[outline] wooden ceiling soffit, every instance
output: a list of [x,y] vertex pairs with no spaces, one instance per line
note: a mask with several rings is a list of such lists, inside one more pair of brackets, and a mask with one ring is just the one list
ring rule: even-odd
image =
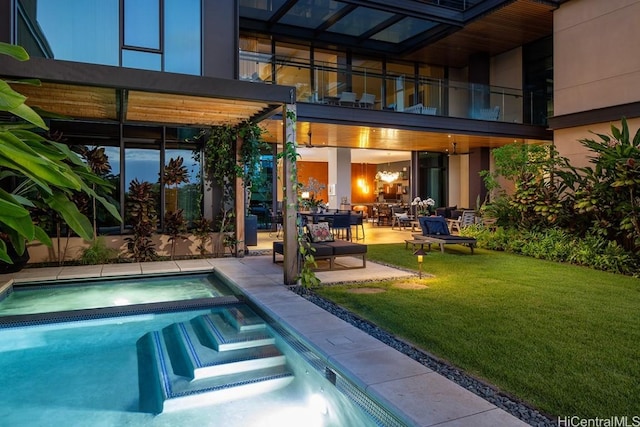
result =
[[43,83],[39,86],[23,84],[12,84],[13,89],[27,97],[27,105],[48,112],[67,117],[108,120],[117,120],[116,103],[116,93],[114,89],[97,87],[69,85],[54,83]]
[[126,121],[130,121],[192,125],[212,126],[229,124],[236,125],[261,114],[270,107],[268,103],[180,95],[172,94],[137,91],[129,91],[127,99]]

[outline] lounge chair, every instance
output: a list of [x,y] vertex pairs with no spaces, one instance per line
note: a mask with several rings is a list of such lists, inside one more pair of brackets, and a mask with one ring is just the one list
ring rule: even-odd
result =
[[415,240],[424,240],[429,246],[429,251],[432,243],[440,245],[441,252],[444,252],[444,246],[448,244],[459,244],[469,246],[472,254],[477,241],[475,238],[462,236],[457,236],[451,235],[445,218],[438,216],[431,216],[427,217],[420,217],[419,221],[422,232],[421,234],[411,234]]
[[463,210],[461,214],[458,218],[451,218],[446,220],[448,224],[451,232],[460,232],[462,228],[475,224],[476,220],[475,210]]
[[358,102],[359,106],[358,107],[372,109],[375,103],[375,94],[373,94],[363,93],[361,97]]
[[486,120],[497,121],[499,117],[500,111],[500,106],[496,106],[492,108],[481,108],[479,111],[478,118],[482,120]]
[[342,92],[338,100],[338,105],[343,106],[355,106],[356,102],[356,93],[352,92]]

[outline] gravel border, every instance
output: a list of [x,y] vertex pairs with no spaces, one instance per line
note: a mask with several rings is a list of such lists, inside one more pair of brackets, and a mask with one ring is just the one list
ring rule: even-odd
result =
[[338,305],[317,295],[313,291],[297,286],[290,289],[320,307],[363,331],[445,377],[525,422],[530,425],[537,427],[550,427],[558,424],[550,417],[541,413],[530,406],[484,382],[467,374],[444,361],[398,338],[368,321]]

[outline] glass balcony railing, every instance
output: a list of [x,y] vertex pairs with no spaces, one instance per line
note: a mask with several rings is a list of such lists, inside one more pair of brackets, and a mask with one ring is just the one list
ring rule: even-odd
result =
[[294,61],[254,52],[240,52],[240,79],[263,83],[296,86],[297,102],[313,103],[349,107],[394,111],[401,113],[453,117],[492,121],[546,125],[548,99],[546,95],[520,89],[485,85],[436,78],[380,72],[358,67],[338,67],[334,64],[315,62]]

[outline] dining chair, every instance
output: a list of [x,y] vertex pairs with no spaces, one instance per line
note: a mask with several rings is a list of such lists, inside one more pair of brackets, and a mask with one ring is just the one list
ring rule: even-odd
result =
[[334,214],[330,223],[331,230],[335,237],[351,241],[351,213],[345,214]]

